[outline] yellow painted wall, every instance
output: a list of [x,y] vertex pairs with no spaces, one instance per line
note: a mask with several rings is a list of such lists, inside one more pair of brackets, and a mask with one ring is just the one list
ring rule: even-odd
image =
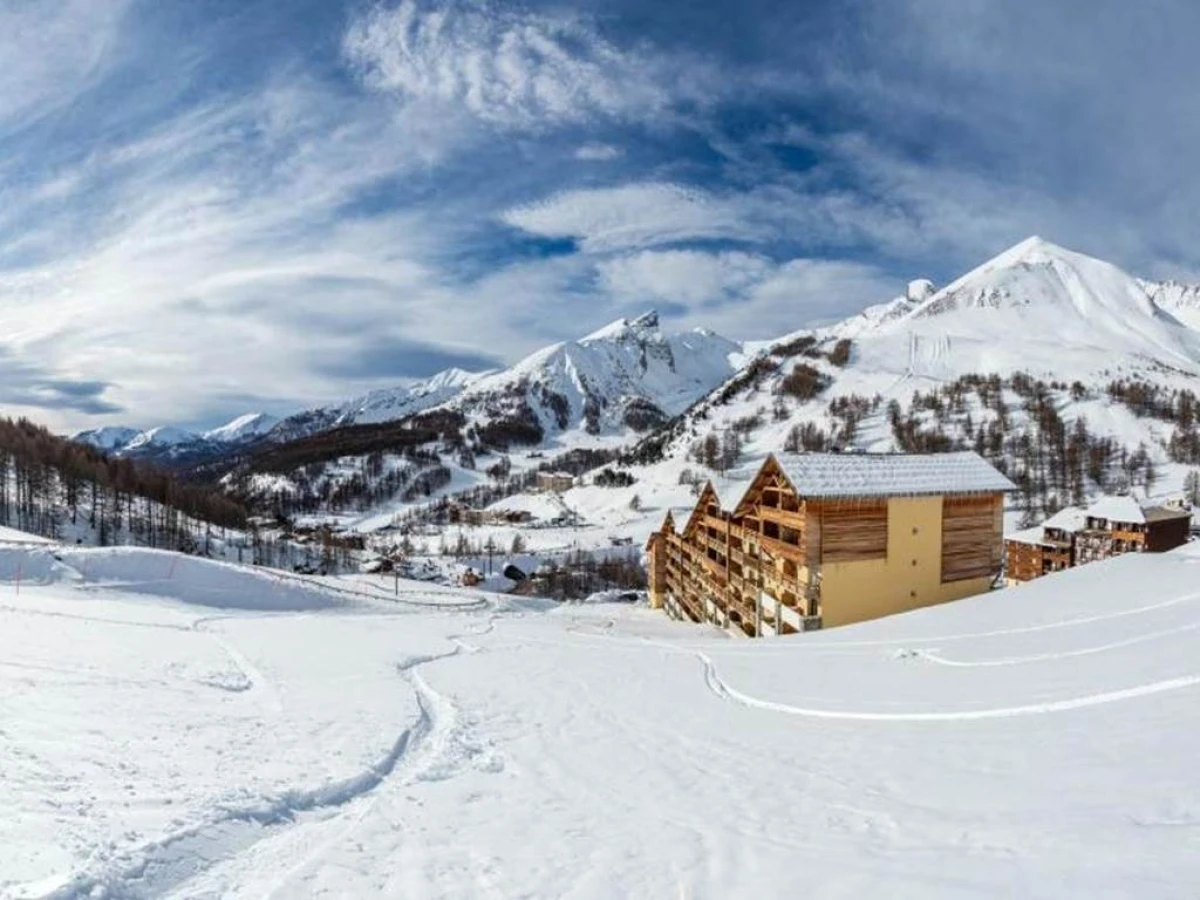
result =
[[834,627],[954,600],[988,591],[992,579],[986,577],[941,584],[942,501],[940,497],[891,498],[888,508],[888,551],[886,559],[822,564],[821,599],[823,627]]

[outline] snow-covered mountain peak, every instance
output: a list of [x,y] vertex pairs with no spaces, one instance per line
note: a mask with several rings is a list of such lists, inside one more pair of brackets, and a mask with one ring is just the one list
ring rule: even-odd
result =
[[204,432],[201,436],[206,440],[220,442],[233,442],[264,434],[277,424],[278,419],[265,413],[257,412],[244,414],[217,428]]
[[547,433],[585,429],[592,434],[622,434],[628,427],[638,430],[678,413],[730,376],[741,362],[742,346],[704,328],[670,335],[661,330],[658,312],[651,311],[632,319],[622,318],[577,340],[550,345],[527,356],[511,368],[482,379],[463,391],[450,405],[464,411],[529,408]]
[[916,318],[969,309],[1007,309],[1031,306],[1046,307],[1083,316],[1154,317],[1157,311],[1136,280],[1112,264],[1055,245],[1039,237],[1030,237],[971,271],[932,296],[911,314]]
[[[470,372],[456,367],[442,371],[419,383],[420,390],[433,391],[454,388],[465,388],[490,372]],[[415,384],[412,389],[417,390],[418,388]]]
[[141,434],[140,429],[123,426],[104,426],[99,428],[82,431],[72,436],[72,440],[83,444],[87,444],[105,452],[111,452],[123,448]]
[[658,312],[653,309],[633,319],[621,318],[602,327],[580,339],[577,343],[584,344],[589,342],[619,340],[633,337],[641,339],[658,334],[660,322]]
[[172,447],[197,441],[201,437],[197,433],[172,426],[161,426],[140,433],[125,447],[126,451],[134,451],[149,445],[154,445],[158,447]]

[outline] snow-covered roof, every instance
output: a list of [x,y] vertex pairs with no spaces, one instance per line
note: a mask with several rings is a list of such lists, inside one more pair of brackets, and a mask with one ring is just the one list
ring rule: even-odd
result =
[[1191,509],[1180,508],[1169,506],[1159,505],[1142,509],[1148,523],[1173,519],[1184,518],[1190,518],[1192,514]]
[[1042,526],[1038,526],[1019,531],[1005,536],[1005,540],[1007,541],[1040,546],[1049,543],[1045,540]]
[[1085,509],[1077,507],[1066,507],[1043,522],[1041,528],[1054,528],[1072,532],[1082,530],[1085,526],[1088,513]]
[[1013,491],[1014,485],[975,452],[967,451],[935,454],[781,453],[774,457],[794,489],[802,497],[892,496],[996,492]]
[[1108,496],[1100,499],[1087,508],[1087,515],[1091,517],[1124,523],[1145,523],[1145,516],[1140,505],[1132,496]]

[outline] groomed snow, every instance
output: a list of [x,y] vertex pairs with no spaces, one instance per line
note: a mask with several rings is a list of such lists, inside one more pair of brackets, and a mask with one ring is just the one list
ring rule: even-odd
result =
[[[1136,554],[1054,575],[1022,587],[863,625],[785,639],[739,642],[628,604],[520,605],[501,597],[434,589],[379,579],[301,580],[142,551],[8,550],[0,559],[0,896],[5,898],[146,897],[845,897],[1191,897],[1199,880],[1200,776],[1200,581],[1200,551],[1189,547],[1167,555]],[[18,589],[11,576],[18,560],[27,576]]]

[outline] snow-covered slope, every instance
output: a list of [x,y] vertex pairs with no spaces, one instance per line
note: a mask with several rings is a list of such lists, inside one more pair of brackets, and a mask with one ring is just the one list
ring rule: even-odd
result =
[[205,440],[223,443],[238,442],[262,435],[270,430],[278,423],[278,419],[265,413],[248,413],[235,419],[223,426],[205,432],[201,435]]
[[[928,280],[912,281],[903,295],[826,329],[798,332],[776,341],[739,344],[703,329],[668,335],[653,314],[614,323],[577,340],[546,347],[501,372],[475,373],[450,370],[426,381],[293,415],[256,438],[262,448],[344,425],[379,423],[435,411],[462,417],[461,443],[473,450],[511,446],[534,454],[516,465],[536,466],[560,451],[578,448],[622,448],[648,433],[657,449],[646,455],[657,467],[639,469],[637,484],[599,493],[598,515],[626,520],[635,494],[649,509],[686,502],[689,488],[678,481],[686,468],[714,474],[694,458],[698,439],[738,432],[741,469],[750,469],[804,425],[822,429],[825,441],[883,451],[904,446],[898,433],[940,430],[948,442],[985,452],[995,461],[1012,458],[1021,436],[1035,431],[1027,387],[1012,381],[1026,376],[1051,386],[1048,401],[1061,421],[1047,425],[1072,427],[1085,417],[1094,440],[1080,452],[1113,451],[1107,466],[1114,478],[1084,483],[1078,490],[1100,493],[1150,480],[1145,473],[1114,472],[1143,445],[1164,489],[1178,487],[1186,473],[1180,459],[1168,460],[1167,445],[1178,436],[1175,423],[1112,400],[1108,388],[1113,381],[1142,381],[1162,390],[1167,401],[1184,389],[1200,394],[1200,330],[1200,287],[1137,280],[1109,263],[1031,237],[937,291]],[[443,453],[444,493],[475,487],[487,478],[470,460]],[[349,454],[322,493],[335,495],[339,480],[361,478],[367,454]],[[785,384],[799,365],[814,372],[815,391],[801,397]],[[287,473],[273,468],[267,493],[288,489]],[[1082,502],[1058,487],[1043,493],[1044,502]],[[847,430],[846,404],[855,404],[852,429]],[[978,379],[1001,379],[999,393]],[[176,444],[166,451],[177,458],[188,444]],[[391,514],[362,520],[391,522]]]
[[85,443],[105,452],[118,452],[122,450],[143,433],[138,429],[124,426],[103,426],[105,427],[78,432],[71,438],[80,443]]
[[1140,285],[1157,307],[1192,328],[1200,330],[1200,284],[1186,284],[1175,281],[1155,282],[1139,281]]
[[887,302],[870,306],[860,313],[830,327],[828,333],[839,338],[847,338],[852,339],[877,330],[888,324],[905,318],[932,296],[936,291],[932,282],[926,279],[919,279],[910,283],[905,295]]
[[567,897],[578,898],[885,897],[1192,898],[1200,878],[1195,832],[1200,825],[1200,603],[1196,590],[1197,552],[1191,546],[1169,554],[1136,554],[1050,576],[1029,585],[848,628],[749,643],[629,605],[540,606],[380,579],[301,581],[164,554],[0,549],[0,698],[5,771],[0,786],[0,896],[17,900],[96,897]]
[[133,454],[151,449],[161,449],[178,447],[179,445],[190,444],[203,439],[199,434],[171,426],[163,426],[141,432],[121,450],[126,454]]
[[420,413],[449,401],[490,373],[474,373],[452,368],[411,384],[373,391],[338,404],[306,410],[288,417],[276,424],[266,435],[271,442],[280,443],[305,437],[333,428],[360,424],[365,425],[397,420]]

